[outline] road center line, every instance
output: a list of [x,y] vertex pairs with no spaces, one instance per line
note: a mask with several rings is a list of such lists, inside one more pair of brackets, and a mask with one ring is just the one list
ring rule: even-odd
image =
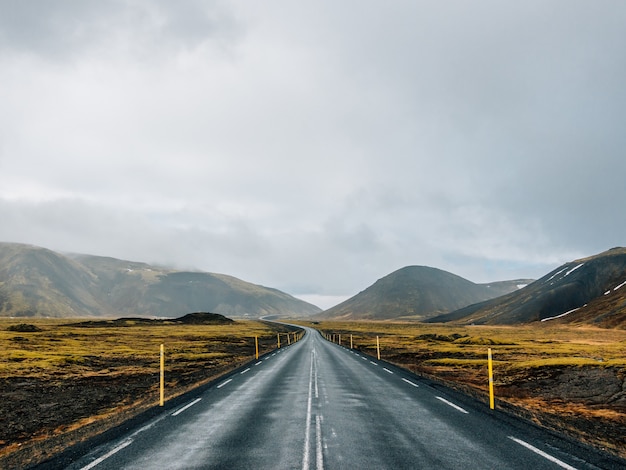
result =
[[305,435],[305,440],[303,452],[302,469],[305,470],[309,470],[310,461],[310,429],[311,425],[312,405],[313,383],[313,367],[314,354],[312,350],[311,355],[311,362],[309,380],[308,394],[307,405],[306,420]]
[[382,369],[390,374],[394,374],[392,371],[386,368],[384,368]]
[[463,413],[468,414],[468,411],[467,411],[459,406],[439,396],[436,396],[437,399],[441,401],[454,408]]
[[96,466],[102,462],[116,453],[120,451],[132,443],[132,439],[128,439],[119,445],[107,453],[89,464],[80,470],[88,470]]
[[405,378],[402,378],[402,382],[403,381],[417,388],[420,386],[416,384],[409,380]]
[[232,379],[228,379],[217,386],[218,389],[221,388],[227,384],[232,381]]
[[318,399],[319,397],[318,378],[317,371],[317,367],[315,367],[314,374],[314,380],[315,398]]
[[239,375],[242,375],[246,373],[252,369],[248,368],[243,371],[239,373],[241,374]]
[[321,416],[316,414],[316,470],[323,470],[323,455],[322,443],[321,420]]
[[562,461],[546,453],[526,442],[522,440],[516,438],[512,436],[507,436],[512,440],[517,443],[525,447],[535,453],[541,456],[563,468],[570,470],[577,470],[577,469]]
[[183,412],[200,401],[201,401],[201,398],[197,398],[197,399],[191,402],[185,406],[175,412],[170,415],[172,416],[176,416]]

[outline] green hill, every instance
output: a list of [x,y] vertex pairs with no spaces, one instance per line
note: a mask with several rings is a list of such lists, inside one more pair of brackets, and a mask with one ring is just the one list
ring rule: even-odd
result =
[[509,281],[486,284],[477,284],[454,274],[435,268],[423,266],[409,266],[398,270],[380,279],[370,287],[342,303],[317,315],[316,318],[335,319],[415,319],[422,320],[478,302],[498,296],[518,289],[518,285],[527,284],[530,280]]

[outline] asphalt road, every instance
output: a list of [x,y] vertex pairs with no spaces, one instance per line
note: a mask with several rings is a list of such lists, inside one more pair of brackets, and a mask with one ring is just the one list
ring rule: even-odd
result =
[[489,410],[488,406],[421,379],[401,369],[326,341],[313,329],[302,340],[250,364],[197,395],[190,395],[187,401],[107,443],[99,446],[69,465],[69,469],[323,469],[570,469],[623,468],[620,464],[523,422],[516,422]]

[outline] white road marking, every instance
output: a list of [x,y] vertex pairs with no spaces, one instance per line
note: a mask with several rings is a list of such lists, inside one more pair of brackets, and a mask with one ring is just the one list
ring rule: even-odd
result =
[[516,438],[512,436],[507,436],[512,440],[517,443],[523,446],[537,454],[556,464],[561,467],[570,470],[577,470],[577,469],[562,461],[546,453],[526,442],[522,440]]
[[436,398],[450,406],[454,408],[463,413],[468,414],[468,411],[467,411],[459,406],[439,396],[436,396]]
[[243,371],[239,373],[241,374],[239,375],[242,375],[246,373],[252,369],[248,368]]
[[390,374],[394,374],[392,371],[386,368],[384,368],[382,369]]
[[233,380],[231,379],[229,379],[224,382],[223,382],[217,386],[218,389],[221,388]]
[[316,470],[323,470],[323,454],[322,443],[321,420],[321,416],[317,415],[316,418],[316,445],[317,443],[316,450]]
[[129,437],[131,439],[135,437],[139,434],[151,428],[157,424],[159,422],[164,419],[165,419],[165,415],[162,415],[162,416],[156,419],[150,423],[144,426],[131,434]]
[[[317,374],[317,359],[316,352],[313,348],[311,352],[311,366],[309,380],[309,388],[307,404],[306,424],[305,435],[305,443],[303,453],[302,470],[309,470],[310,466],[311,452],[311,429],[313,409],[312,406],[314,390],[316,399],[319,395],[318,389]],[[323,470],[323,453],[322,449],[321,416],[316,414],[315,421],[315,431],[316,435],[315,452],[315,466],[317,470]]]
[[363,356],[360,356],[363,360],[367,360],[367,358]]
[[402,378],[403,381],[417,388],[420,386],[416,384],[411,381],[406,379],[407,378]]
[[369,362],[374,365],[379,365],[375,362],[371,361]]
[[318,378],[317,371],[317,367],[315,367],[314,376],[314,380],[315,398],[318,399],[319,397]]
[[197,399],[191,402],[185,406],[175,412],[170,415],[172,416],[176,416],[183,412],[200,401],[201,401],[201,398],[197,398]]
[[257,366],[261,364],[262,364],[263,361],[260,361],[256,363],[255,366]]
[[107,453],[89,464],[80,470],[88,470],[98,465],[102,462],[116,453],[120,451],[132,443],[133,441],[132,439],[128,439],[119,445]]
[[309,381],[306,418],[305,439],[303,453],[302,470],[309,470],[310,448],[310,428],[311,424],[312,404],[313,382],[313,369],[314,365],[313,356],[314,352],[312,350],[311,355],[311,361]]

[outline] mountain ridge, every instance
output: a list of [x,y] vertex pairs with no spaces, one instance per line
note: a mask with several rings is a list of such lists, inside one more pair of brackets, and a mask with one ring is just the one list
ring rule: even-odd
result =
[[33,245],[0,242],[0,316],[40,316],[65,317],[94,316],[98,317],[123,315],[169,317],[182,315],[196,311],[209,311],[224,315],[236,316],[249,315],[255,317],[271,314],[282,315],[309,316],[322,310],[317,307],[276,289],[250,283],[229,275],[195,271],[183,271],[115,258],[82,254],[64,254]]
[[427,266],[405,266],[381,278],[369,287],[343,302],[316,315],[316,318],[333,319],[375,319],[379,320],[400,319],[411,319],[422,320],[510,292],[520,284],[526,284],[533,281],[526,279],[479,284],[474,283],[457,275],[440,269]]
[[455,322],[463,324],[515,324],[537,322],[575,323],[588,324],[597,326],[626,328],[626,248],[616,247],[598,254],[564,263],[533,283],[518,291],[431,318],[428,322]]

